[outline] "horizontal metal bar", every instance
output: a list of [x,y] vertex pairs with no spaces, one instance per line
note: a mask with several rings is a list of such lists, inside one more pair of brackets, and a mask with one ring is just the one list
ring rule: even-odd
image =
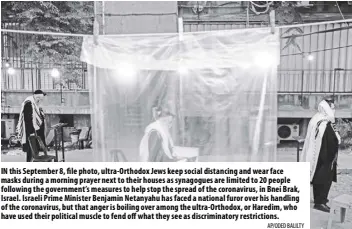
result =
[[[277,94],[282,94],[289,95],[287,94],[294,95],[300,95],[304,94],[302,95],[320,94],[333,94],[333,92],[323,91],[314,92],[313,90],[313,92],[309,91],[300,92],[286,91],[278,91]],[[352,95],[352,91],[350,92],[341,92],[335,91],[335,94]]]
[[[242,20],[218,20],[210,19],[208,20],[204,19],[201,19],[197,20],[193,20],[183,21],[184,23],[184,25],[188,25],[203,24],[224,24],[233,23],[237,23],[240,25],[246,25],[244,21]],[[269,23],[268,22],[264,22],[260,20],[249,20],[251,26],[251,24],[260,25],[269,25]],[[184,20],[186,20],[185,18]]]
[[[60,33],[41,31],[31,31],[19,30],[1,29],[1,32],[21,33],[32,34],[50,35],[55,36],[73,36],[80,37],[93,36],[93,34],[80,34],[64,33]],[[274,27],[277,28],[290,28],[301,27],[319,25],[333,24],[340,23],[345,23],[352,22],[352,19],[347,19],[343,20],[327,21],[312,23],[299,24],[289,25],[281,25]],[[99,35],[101,36],[110,37],[131,36],[135,37],[142,36],[153,35],[158,36],[165,35],[178,34],[176,33],[152,33],[148,34],[128,34],[130,35],[123,34],[119,34]],[[194,34],[198,34],[207,33],[207,31],[200,31],[196,32],[191,32]],[[241,28],[241,30],[250,30],[257,29],[259,28]]]
[[[319,94],[333,94],[333,92],[323,91],[314,92],[310,91],[299,92],[285,91],[278,91],[277,94],[283,94],[288,95],[286,94],[295,95],[302,95]],[[27,89],[2,89],[3,92],[31,92],[31,90]],[[63,87],[63,91],[68,92],[77,92],[75,91],[82,92],[87,92],[90,90],[88,89],[64,89]],[[350,92],[338,92],[338,91],[334,93],[336,94],[351,95],[352,95],[352,91]],[[46,92],[58,92],[61,90],[59,89],[47,89]]]
[[[234,3],[230,3],[225,5],[211,6],[206,6],[198,5],[204,8],[227,8],[240,9],[238,8],[243,9],[247,9],[247,5],[235,6],[227,6]],[[197,5],[183,5],[178,5],[179,8],[195,8],[195,6],[197,7]]]
[[122,16],[162,16],[177,15],[177,13],[173,12],[169,12],[171,13],[134,13],[122,14],[108,13],[102,14],[98,14],[96,15],[102,16],[104,15],[105,17]]
[[2,34],[3,33],[7,32],[11,33],[30,34],[43,35],[60,36],[65,36],[80,37],[93,36],[93,34],[82,34],[64,33],[53,32],[45,31],[33,31],[19,30],[5,29],[1,29]]
[[[30,93],[33,91],[29,89],[2,89],[2,92],[11,93],[26,93],[26,92]],[[90,91],[87,89],[66,89],[66,91],[63,87],[62,91],[66,93],[66,92],[71,93],[82,92],[87,93]],[[45,92],[48,93],[60,93],[60,89],[52,90],[54,89],[45,89]]]
[[[328,72],[332,72],[335,70],[333,69],[329,70],[325,69],[279,69],[278,72],[287,71],[296,71],[298,72],[305,71],[305,73],[308,72],[323,71]],[[344,71],[352,71],[352,69],[343,69],[345,70],[341,70]]]

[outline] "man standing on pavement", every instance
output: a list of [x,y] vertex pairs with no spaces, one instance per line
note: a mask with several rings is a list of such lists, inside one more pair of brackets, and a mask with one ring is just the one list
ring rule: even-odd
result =
[[23,151],[27,153],[27,162],[32,162],[32,152],[31,148],[29,144],[29,136],[35,135],[39,136],[44,144],[45,146],[45,116],[43,111],[41,107],[41,103],[46,95],[42,90],[36,90],[33,95],[26,98],[22,104],[20,113],[19,120],[17,127],[17,131],[18,135],[21,140],[22,147]]
[[302,159],[306,162],[310,162],[310,179],[313,187],[314,203],[314,208],[321,211],[330,212],[330,208],[327,204],[328,200],[328,196],[332,182],[337,182],[337,167],[338,147],[341,142],[341,138],[335,127],[335,108],[334,101],[331,97],[319,102],[318,111],[310,121],[307,134],[302,152]]

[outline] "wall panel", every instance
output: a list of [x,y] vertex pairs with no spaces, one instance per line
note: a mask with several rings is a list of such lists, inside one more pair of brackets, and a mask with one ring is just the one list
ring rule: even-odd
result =
[[[282,37],[301,34],[299,30],[302,30],[305,36],[296,37],[293,42],[289,42],[290,45],[286,46],[288,39],[281,39],[281,57],[278,77],[279,92],[333,92],[334,79],[335,77],[335,93],[352,93],[352,28],[330,32],[321,32],[326,30],[344,28],[342,27],[352,26],[352,23],[336,23],[327,25],[309,26],[301,27],[297,29],[292,28],[288,29],[280,29],[280,34]],[[184,21],[184,32],[189,32],[208,31],[230,29],[239,29],[247,27],[243,23],[225,22],[190,22]],[[262,27],[267,26],[262,24],[252,24],[248,27]],[[346,70],[334,72],[334,68],[341,68]],[[312,55],[314,59],[308,60],[308,55]]]

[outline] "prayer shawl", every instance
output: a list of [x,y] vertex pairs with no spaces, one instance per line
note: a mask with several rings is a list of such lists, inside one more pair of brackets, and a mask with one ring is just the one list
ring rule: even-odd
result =
[[27,142],[27,138],[26,134],[24,116],[24,108],[26,103],[30,102],[32,107],[32,122],[33,126],[36,131],[39,130],[41,125],[42,125],[43,121],[41,117],[41,114],[44,115],[42,110],[36,104],[33,96],[28,96],[22,104],[21,110],[19,118],[19,121],[16,129],[17,129],[18,136],[21,140],[21,143],[24,144]]
[[[315,172],[318,160],[322,142],[322,139],[326,128],[329,121],[333,126],[335,122],[335,117],[334,112],[326,101],[322,101],[318,107],[318,113],[313,116],[309,123],[304,145],[301,155],[302,161],[306,162],[310,162],[310,181],[312,182]],[[340,143],[340,138],[339,134],[335,131],[336,136]]]
[[144,136],[143,137],[141,141],[139,151],[140,149],[140,161],[143,162],[147,162],[149,157],[149,139],[150,135],[153,131],[157,131],[160,136],[161,136],[162,140],[162,148],[164,152],[168,158],[172,159],[174,158],[171,152],[170,153],[169,144],[172,148],[174,147],[172,139],[169,132],[160,121],[155,121],[148,126],[146,127]]

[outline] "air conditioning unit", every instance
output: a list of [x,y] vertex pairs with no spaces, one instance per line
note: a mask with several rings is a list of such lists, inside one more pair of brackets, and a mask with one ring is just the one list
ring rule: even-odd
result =
[[301,1],[297,3],[296,7],[310,7],[314,5],[309,3],[311,2],[310,1]]
[[299,135],[299,125],[297,124],[279,124],[278,127],[277,131],[278,137],[278,142],[286,140],[295,140],[294,137],[298,137]]
[[348,1],[348,3],[347,1],[348,5],[352,5],[352,1]]
[[15,125],[15,120],[13,119],[2,119],[1,122],[1,137],[7,139],[9,139],[11,135],[12,134],[16,132]]

